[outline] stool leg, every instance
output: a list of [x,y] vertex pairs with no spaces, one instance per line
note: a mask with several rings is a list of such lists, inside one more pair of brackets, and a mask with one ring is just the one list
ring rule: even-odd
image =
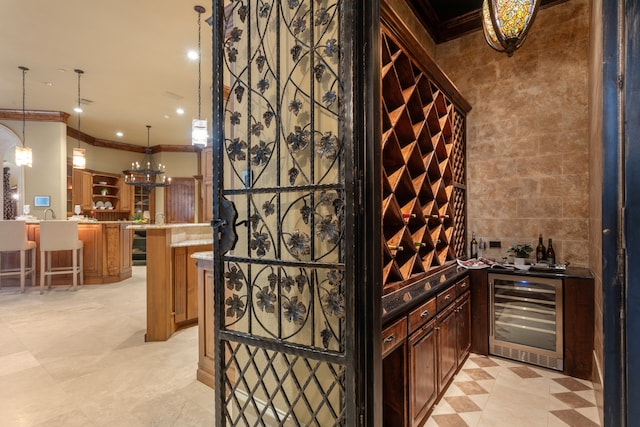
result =
[[44,251],[41,251],[40,281],[40,294],[43,294],[45,281],[45,276],[46,260],[46,256]]
[[24,285],[25,287],[25,274],[26,254],[24,249],[20,251],[20,285],[21,293],[25,293]]
[[[50,271],[50,272],[53,271],[52,262],[52,255],[50,250],[48,253],[47,251],[47,264]],[[47,274],[47,289],[51,289],[52,281],[52,276],[51,274]]]
[[35,288],[36,282],[36,248],[32,248],[31,251],[31,282],[32,280],[31,286]]
[[84,284],[84,279],[83,256],[83,248],[82,246],[79,250],[80,256],[79,260],[80,276],[80,285],[83,286]]
[[[0,275],[0,290],[2,287],[2,275]],[[0,253],[0,269],[1,267],[1,251]]]
[[73,282],[72,290],[76,292],[77,286],[78,274],[78,251],[74,249],[72,252],[72,257],[73,275],[72,284]]

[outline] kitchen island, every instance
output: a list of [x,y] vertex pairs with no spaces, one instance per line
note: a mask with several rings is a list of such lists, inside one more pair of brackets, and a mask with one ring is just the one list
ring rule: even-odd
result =
[[[121,221],[78,221],[78,229],[79,239],[84,242],[83,257],[85,284],[105,284],[119,282],[132,276],[131,264],[132,232],[126,228],[132,223]],[[37,245],[36,275],[38,282],[40,275],[40,221],[27,221],[27,235],[29,240],[35,241]],[[53,268],[71,264],[71,251],[52,253]],[[19,253],[2,256],[2,265],[3,269],[19,268]],[[52,278],[52,285],[70,284],[71,275],[60,275]],[[2,282],[11,284],[10,279],[6,279]]]
[[146,230],[147,302],[147,328],[145,341],[166,341],[176,330],[189,326],[195,325],[198,321],[197,272],[195,260],[191,260],[191,255],[196,252],[212,250],[213,234],[209,223],[189,223],[185,224],[173,224],[155,225],[137,224],[128,226],[130,230]]

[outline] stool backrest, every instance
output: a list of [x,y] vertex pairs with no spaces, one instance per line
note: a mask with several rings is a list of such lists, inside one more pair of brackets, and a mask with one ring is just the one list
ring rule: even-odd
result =
[[27,229],[25,221],[15,220],[0,220],[0,251],[15,251],[22,250],[27,248]]
[[65,250],[70,250],[78,248],[78,225],[77,221],[59,220],[40,221],[40,251]]

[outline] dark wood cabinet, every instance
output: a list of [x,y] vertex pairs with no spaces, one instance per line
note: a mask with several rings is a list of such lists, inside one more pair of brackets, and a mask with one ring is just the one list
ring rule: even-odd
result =
[[457,350],[457,335],[455,305],[452,305],[437,316],[437,327],[436,325],[438,348],[438,390],[444,390],[445,387],[452,378],[458,365]]
[[408,364],[409,368],[410,421],[410,426],[421,426],[424,422],[436,400],[438,396],[438,384],[437,375],[438,371],[437,367],[439,354],[435,328],[436,320],[433,319],[411,335],[408,342],[409,354]]
[[419,426],[423,425],[435,404],[444,393],[448,384],[468,356],[471,345],[471,325],[470,284],[469,279],[465,277],[428,299],[385,329],[382,336],[384,422],[384,426]]
[[471,344],[471,312],[470,295],[468,291],[456,301],[456,308],[457,352],[458,365],[462,364],[470,352]]

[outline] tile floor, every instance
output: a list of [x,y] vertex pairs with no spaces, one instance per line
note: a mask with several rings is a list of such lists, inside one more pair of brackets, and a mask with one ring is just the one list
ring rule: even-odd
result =
[[434,409],[424,427],[511,427],[516,426],[539,427],[558,427],[562,426],[585,427],[601,426],[592,382],[565,376],[557,372],[495,357],[487,357],[471,354],[443,397]]
[[[180,331],[165,342],[145,343],[145,267],[134,267],[132,278],[120,283],[102,286],[86,286],[73,293],[60,286],[43,295],[28,286],[26,294],[21,294],[16,286],[0,288],[0,427],[174,426],[213,426],[213,391],[195,380],[197,357],[197,327]],[[428,421],[425,427],[472,426],[599,426],[593,389],[589,382],[562,376],[556,372],[499,359],[471,355]]]

